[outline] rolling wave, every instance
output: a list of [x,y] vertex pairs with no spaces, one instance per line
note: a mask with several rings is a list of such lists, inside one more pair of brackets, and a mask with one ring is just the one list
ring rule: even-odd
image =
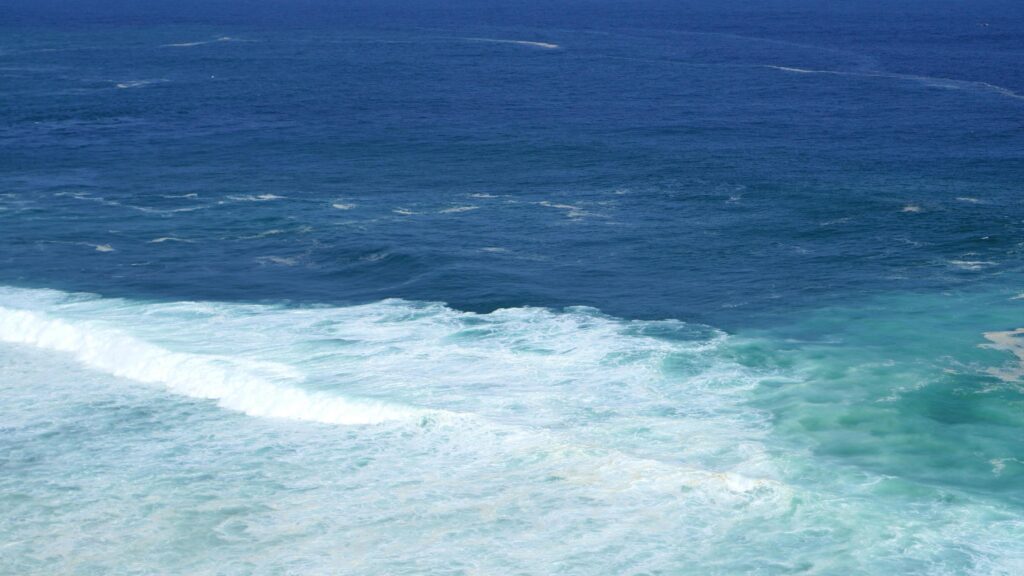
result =
[[139,382],[156,383],[192,397],[214,399],[224,407],[254,415],[345,424],[373,423],[443,414],[475,414],[489,421],[540,426],[571,426],[594,410],[618,414],[632,422],[645,419],[652,428],[670,428],[683,424],[675,418],[660,418],[659,413],[717,415],[704,421],[734,431],[760,429],[760,421],[734,406],[734,401],[758,379],[717,352],[726,336],[710,328],[673,321],[628,321],[605,316],[589,308],[572,308],[561,312],[535,308],[510,308],[483,314],[456,311],[441,304],[388,300],[358,306],[305,308],[208,302],[151,303],[42,290],[0,288],[0,340],[69,353],[90,367]]
[[68,353],[87,366],[116,376],[144,383],[162,384],[174,392],[195,398],[216,400],[222,407],[242,412],[249,415],[350,425],[379,423],[392,420],[413,419],[425,416],[426,412],[379,403],[350,400],[333,394],[311,393],[291,384],[301,382],[301,377],[294,369],[278,363],[243,360],[227,356],[174,352],[119,331],[49,317],[37,312],[0,306],[0,341],[21,344]]
[[[42,290],[0,288],[0,341],[69,354],[85,367],[135,382],[159,385],[182,396],[215,401],[220,407],[252,416],[350,426],[385,425],[440,427],[437,434],[460,447],[466,443],[512,458],[544,453],[561,479],[577,485],[598,485],[602,491],[699,489],[712,499],[787,498],[788,488],[766,477],[758,441],[764,422],[736,402],[757,380],[715,353],[725,335],[710,329],[677,322],[624,321],[582,307],[561,312],[529,308],[504,309],[488,314],[463,313],[439,304],[387,300],[362,306],[301,308],[205,302],[151,303]],[[720,452],[742,446],[740,461],[720,462]],[[704,438],[679,447],[676,438]]]

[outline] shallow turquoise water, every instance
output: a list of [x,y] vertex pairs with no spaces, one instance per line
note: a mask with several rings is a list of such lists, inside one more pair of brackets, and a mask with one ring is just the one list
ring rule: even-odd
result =
[[567,573],[938,573],[1013,574],[1022,564],[1022,497],[1020,365],[1012,350],[985,348],[984,331],[1001,326],[1021,305],[1011,291],[888,297],[857,307],[823,309],[777,330],[732,334],[676,321],[626,321],[583,308],[557,312],[523,307],[473,315],[439,305],[395,300],[346,308],[117,300],[42,290],[6,289],[0,295],[3,351],[1,500],[10,512],[1,523],[13,572],[361,573],[534,573],[555,570]]

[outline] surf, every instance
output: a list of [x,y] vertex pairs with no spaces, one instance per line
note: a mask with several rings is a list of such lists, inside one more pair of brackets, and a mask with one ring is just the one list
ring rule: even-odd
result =
[[71,322],[33,311],[0,306],[0,341],[68,353],[85,366],[122,378],[149,384],[162,384],[170,391],[194,398],[214,400],[222,407],[255,416],[346,425],[375,424],[387,421],[424,417],[427,412],[380,403],[352,400],[335,395],[311,393],[291,384],[301,382],[301,375],[291,367],[278,363],[236,358],[224,355],[175,352],[116,330],[98,328],[87,323]]

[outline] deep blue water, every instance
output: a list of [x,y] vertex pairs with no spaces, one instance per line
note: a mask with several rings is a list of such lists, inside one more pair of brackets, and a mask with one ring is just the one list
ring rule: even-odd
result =
[[580,573],[1014,574],[1024,570],[1024,349],[1015,330],[1024,326],[1024,7],[1018,3],[688,3],[211,3],[15,2],[0,7],[0,499],[4,573]]

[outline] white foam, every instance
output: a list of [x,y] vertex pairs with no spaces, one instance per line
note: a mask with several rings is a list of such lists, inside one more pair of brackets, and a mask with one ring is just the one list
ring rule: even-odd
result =
[[116,331],[55,319],[33,311],[0,307],[0,340],[68,353],[87,366],[120,377],[144,383],[162,384],[174,392],[195,398],[216,400],[220,406],[254,416],[281,418],[347,425],[374,424],[395,420],[423,418],[428,412],[371,402],[355,401],[329,394],[310,392],[282,382],[301,383],[301,375],[287,365],[220,356],[174,352]]
[[920,206],[913,204],[909,204],[904,206],[901,210],[901,212],[908,213],[917,213],[922,211],[922,208]]
[[138,88],[158,83],[166,82],[168,80],[162,79],[152,79],[150,80],[141,80],[125,81],[116,83],[114,87],[121,89]]
[[142,212],[162,214],[172,214],[190,212],[201,210],[208,206],[190,206],[173,209],[159,209],[147,207],[143,207],[130,205],[125,205],[129,208],[137,210]]
[[822,71],[818,71],[814,70],[782,66],[766,65],[765,67],[782,71],[796,73],[804,74],[825,73]]
[[835,219],[819,222],[819,226],[831,226],[839,224],[844,224],[851,221],[852,217],[843,217]]
[[[342,384],[347,394],[366,397],[398,397],[401,404],[421,405],[480,414],[491,419],[520,421],[534,427],[546,421],[572,419],[577,402],[599,402],[620,412],[638,410],[646,414],[677,394],[677,407],[694,406],[693,413],[718,413],[723,400],[757,382],[713,351],[721,344],[713,332],[695,339],[646,336],[645,332],[686,335],[697,329],[675,322],[630,322],[606,317],[586,308],[559,312],[530,308],[503,309],[484,315],[455,311],[441,305],[388,300],[363,306],[298,309],[269,306],[187,302],[152,304],[113,299],[91,299],[55,292],[0,288],[0,306],[33,311],[42,318],[61,319],[82,334],[95,326],[105,339],[108,327],[137,340],[193,355],[269,361],[302,369],[319,388],[335,390]],[[661,363],[671,355],[689,358],[686,365],[701,366],[697,372],[677,375],[663,372]],[[684,424],[683,419],[656,419],[652,426]],[[722,431],[727,436],[743,428],[730,420]],[[3,321],[8,337],[19,332]],[[283,256],[265,256],[268,263]],[[510,410],[512,403],[524,408]]]
[[159,243],[172,242],[191,243],[196,242],[192,240],[179,238],[171,236],[166,237],[161,237],[150,240],[146,243]]
[[470,37],[465,39],[470,41],[509,44],[520,45],[551,50],[561,48],[558,44],[535,41],[508,39]]
[[573,219],[579,219],[590,214],[578,206],[569,204],[556,203],[549,201],[541,201],[536,203],[541,206],[567,211],[566,212],[566,217]]
[[115,200],[110,200],[102,197],[92,196],[86,193],[72,192],[62,192],[54,195],[59,197],[67,196],[79,200],[95,202],[103,205],[115,207],[125,208],[141,212],[155,214],[172,214],[200,210],[206,208],[206,206],[201,205],[170,209],[155,208],[128,204],[124,204]]
[[294,266],[298,264],[298,259],[293,257],[269,256],[262,256],[255,259],[258,262],[262,264],[275,264],[287,266]]
[[114,248],[109,244],[100,244],[98,245],[94,245],[95,250],[99,252],[113,252]]
[[953,266],[964,270],[977,271],[987,267],[996,265],[998,263],[991,261],[969,260],[950,260],[948,263]]
[[224,42],[236,41],[236,39],[228,36],[222,36],[211,40],[176,43],[174,43],[161,45],[161,47],[192,47],[215,43]]
[[876,71],[852,71],[807,69],[774,65],[759,65],[762,67],[791,73],[831,75],[853,77],[876,78],[884,78],[916,82],[929,87],[958,90],[970,90],[993,93],[1002,96],[1017,99],[1024,99],[1024,95],[1004,87],[981,81],[971,81],[909,74],[891,73]]
[[480,207],[477,206],[456,206],[440,210],[439,213],[447,214],[448,213],[459,213],[471,211],[476,210]]
[[356,204],[348,203],[332,203],[331,207],[340,210],[350,210],[356,207]]
[[988,345],[983,343],[982,347],[1008,352],[1016,357],[1018,364],[1014,369],[992,369],[988,372],[1005,381],[1019,381],[1024,378],[1024,327],[1013,330],[987,332],[982,335],[989,341]]
[[1013,463],[1024,464],[1024,460],[1013,458],[996,458],[989,461],[992,466],[992,471],[993,475],[998,476],[1002,474],[1006,467],[1007,463]]
[[681,487],[700,490],[705,497],[717,502],[735,501],[739,497],[765,497],[766,503],[777,503],[788,500],[793,492],[788,486],[771,479],[751,477],[743,474],[731,472],[719,472],[646,458],[639,458],[625,453],[598,448],[556,444],[556,449],[549,453],[548,458],[554,461],[553,471],[557,473],[560,481],[573,485],[597,488],[595,495],[601,495],[613,499],[624,493],[642,490],[672,493],[678,493]]
[[228,195],[227,198],[231,200],[249,202],[261,202],[285,199],[285,197],[273,194],[261,194],[259,195]]
[[251,235],[239,236],[236,238],[244,240],[257,239],[284,234],[286,231],[282,229],[270,229],[259,233]]
[[213,400],[223,408],[255,416],[351,426],[393,423],[387,428],[356,431],[395,449],[419,468],[460,462],[479,470],[529,469],[529,477],[547,478],[556,491],[567,490],[615,506],[642,494],[675,505],[786,510],[792,489],[780,482],[760,442],[768,422],[742,402],[757,379],[718,353],[724,334],[675,322],[634,322],[607,317],[592,309],[576,308],[558,312],[534,308],[501,309],[488,314],[465,313],[436,304],[388,300],[360,306],[299,308],[207,302],[149,303],[58,292],[0,288],[0,340],[69,354],[86,366],[130,381],[158,385],[183,396]]
[[116,201],[110,200],[100,197],[93,196],[87,193],[77,192],[63,192],[55,194],[55,196],[68,196],[77,200],[89,201],[98,203],[109,206],[115,206],[122,207],[123,205]]

